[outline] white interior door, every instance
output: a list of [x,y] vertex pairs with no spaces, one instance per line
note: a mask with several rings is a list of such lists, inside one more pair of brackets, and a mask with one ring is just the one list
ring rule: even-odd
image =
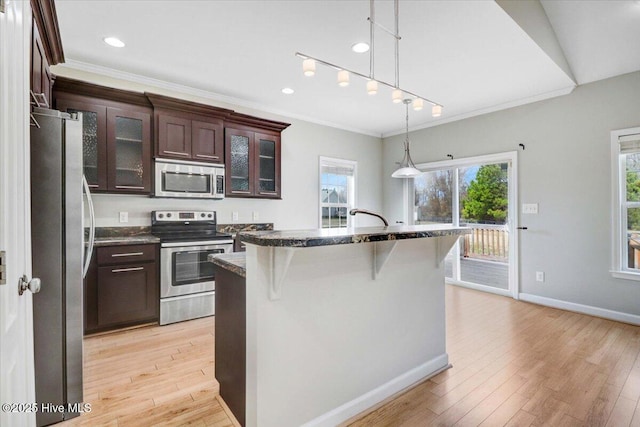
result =
[[24,274],[31,278],[30,198],[29,179],[29,86],[31,9],[28,1],[6,1],[4,13],[0,12],[0,251],[6,251],[6,284],[0,285],[0,401],[2,408],[0,412],[0,426],[35,426],[35,393],[33,351],[33,317],[31,292],[18,295],[18,280]]

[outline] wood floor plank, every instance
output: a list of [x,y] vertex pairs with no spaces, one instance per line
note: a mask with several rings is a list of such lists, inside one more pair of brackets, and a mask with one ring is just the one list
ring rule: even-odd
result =
[[428,380],[416,386],[397,398],[393,400],[393,404],[384,405],[380,410],[372,412],[366,416],[350,424],[352,427],[361,427],[373,425],[380,426],[393,426],[406,424],[410,425],[415,422],[428,423],[437,416],[426,405],[427,401],[424,397],[430,397],[436,400],[436,396],[430,394],[431,389],[436,385]]
[[525,411],[521,410],[513,417],[507,423],[504,427],[527,427],[532,425],[536,418],[534,415],[530,414]]
[[486,419],[499,407],[511,397],[515,395],[515,391],[521,387],[528,379],[516,374],[491,393],[471,410],[455,424],[456,426],[479,425]]
[[524,405],[528,400],[528,398],[518,393],[514,393],[488,416],[480,425],[481,427],[502,426],[506,425],[509,421]]
[[640,400],[639,400],[636,406],[636,408],[634,412],[634,415],[631,422],[631,427],[640,427]]
[[604,384],[600,389],[598,397],[591,407],[585,420],[588,426],[599,427],[605,426],[608,420],[620,394],[621,387],[617,387],[610,384]]
[[634,416],[635,410],[638,402],[621,396],[620,396],[617,401],[609,418],[606,425],[608,427],[612,427],[629,426]]

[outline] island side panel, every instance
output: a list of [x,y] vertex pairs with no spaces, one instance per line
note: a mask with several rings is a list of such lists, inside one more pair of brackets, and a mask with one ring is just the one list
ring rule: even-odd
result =
[[[271,271],[271,248],[247,244],[247,355],[246,426],[298,426],[315,419],[314,425],[333,425],[339,418],[346,419],[373,405],[369,400],[365,407],[358,407],[353,401],[380,387],[385,387],[382,393],[392,394],[448,365],[445,340],[444,267],[436,260],[445,254],[456,237],[400,240],[377,278],[373,279],[374,243],[351,244],[297,249],[282,283],[281,299],[271,300],[268,287]],[[340,413],[331,419],[331,411]],[[382,400],[386,397],[379,392],[377,396]]]
[[220,394],[240,424],[245,425],[246,343],[245,333],[246,329],[246,287],[244,278],[224,268],[214,264],[216,281],[215,316],[215,376],[220,385]]

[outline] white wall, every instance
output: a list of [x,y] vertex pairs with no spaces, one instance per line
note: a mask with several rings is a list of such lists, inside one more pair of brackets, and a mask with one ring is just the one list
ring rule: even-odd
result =
[[[226,108],[263,118],[292,123],[282,134],[282,200],[263,200],[228,198],[222,201],[177,200],[124,195],[95,195],[95,201],[97,226],[137,226],[150,225],[150,214],[151,210],[174,209],[200,209],[218,211],[218,223],[232,223],[232,212],[238,211],[238,223],[261,222],[273,222],[278,229],[318,228],[319,200],[318,168],[319,156],[334,157],[358,161],[357,206],[378,211],[382,209],[381,176],[382,143],[381,139],[263,112],[201,98],[148,85],[121,80],[90,73],[57,66],[52,69],[54,74],[121,89],[152,92]],[[362,226],[379,224],[376,219],[358,216],[358,225]],[[118,211],[128,211],[130,221],[124,225],[118,222]],[[254,222],[252,212],[258,212],[259,218]]]
[[[447,249],[455,242],[455,235],[431,238],[399,240],[376,279],[371,276],[376,262],[375,254],[385,253],[393,243],[387,242],[296,248],[273,248],[247,244],[246,311],[247,378],[246,387],[246,427],[335,426],[446,367],[449,361],[445,345],[444,262],[434,263],[440,248]],[[277,300],[270,299],[270,280],[273,271],[281,273]],[[284,264],[287,250],[294,251],[290,263]]]
[[[519,150],[519,203],[539,203],[539,215],[519,215],[520,224],[530,229],[520,232],[520,292],[580,304],[636,315],[640,315],[640,282],[617,279],[610,277],[612,247],[611,240],[611,201],[610,130],[640,126],[640,71],[578,87],[569,95],[417,131],[411,134],[411,154],[416,163],[445,160],[447,153],[459,158],[492,153]],[[389,177],[402,155],[401,135],[383,139],[384,211],[391,222],[402,219],[402,182]],[[545,283],[535,282],[535,271],[545,271]],[[526,150],[518,149],[519,142],[525,144]]]

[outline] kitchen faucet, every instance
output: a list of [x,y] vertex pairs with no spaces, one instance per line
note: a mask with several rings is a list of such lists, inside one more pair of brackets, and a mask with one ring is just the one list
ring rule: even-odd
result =
[[377,213],[368,210],[355,208],[349,211],[350,215],[354,216],[358,213],[366,214],[369,215],[377,217],[382,220],[385,226],[389,225],[387,220],[381,215]]

